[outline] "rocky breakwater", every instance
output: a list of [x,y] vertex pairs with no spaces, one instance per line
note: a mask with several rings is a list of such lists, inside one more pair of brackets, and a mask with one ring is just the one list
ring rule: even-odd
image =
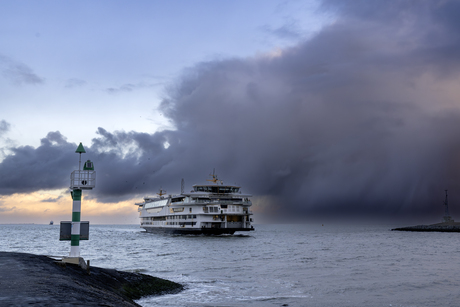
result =
[[391,229],[394,231],[406,231],[427,232],[460,232],[460,222],[449,221],[448,222],[444,222],[435,224],[427,225],[420,225],[397,228]]
[[90,274],[79,266],[54,260],[45,256],[22,253],[0,252],[0,306],[22,306],[26,305],[43,306],[139,306],[133,300],[146,296],[179,292],[184,289],[182,285],[166,280],[143,274],[120,271],[95,267],[90,267]]

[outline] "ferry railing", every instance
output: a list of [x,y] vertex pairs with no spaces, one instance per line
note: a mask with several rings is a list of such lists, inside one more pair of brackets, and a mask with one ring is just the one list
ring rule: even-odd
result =
[[[252,202],[251,201],[239,200],[195,200],[191,202],[193,203],[208,204],[229,204],[227,205],[235,204],[235,205],[239,204],[243,204],[247,205],[248,204],[252,204]],[[173,203],[173,204],[177,204],[176,203]],[[181,203],[177,203],[178,204],[180,204]]]

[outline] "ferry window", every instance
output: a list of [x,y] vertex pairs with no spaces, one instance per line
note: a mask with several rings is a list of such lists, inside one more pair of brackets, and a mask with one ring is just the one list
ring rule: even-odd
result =
[[189,208],[189,212],[191,213],[192,212],[192,208]]

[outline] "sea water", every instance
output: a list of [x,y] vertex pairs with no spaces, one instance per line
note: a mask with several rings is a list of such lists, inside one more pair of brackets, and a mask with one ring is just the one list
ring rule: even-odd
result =
[[[136,301],[143,306],[345,306],[458,306],[460,301],[460,233],[440,233],[400,232],[390,231],[392,225],[337,225],[306,223],[293,225],[256,225],[256,231],[239,235],[213,236],[187,236],[147,233],[136,225],[90,225],[90,240],[80,242],[81,255],[94,266],[144,273],[178,282],[187,288],[180,294],[146,297]],[[59,241],[59,225],[0,225],[0,250],[59,256],[69,255],[70,241]]]

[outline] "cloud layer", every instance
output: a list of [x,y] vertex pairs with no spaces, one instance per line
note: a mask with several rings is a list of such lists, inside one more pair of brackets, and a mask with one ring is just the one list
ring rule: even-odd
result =
[[[246,192],[272,199],[278,206],[279,212],[298,214],[373,214],[377,215],[430,214],[442,211],[443,190],[449,188],[452,200],[460,198],[460,110],[459,106],[460,22],[460,5],[454,1],[433,2],[429,1],[325,1],[322,9],[336,12],[337,19],[309,40],[273,55],[241,59],[228,59],[201,63],[189,69],[170,87],[159,111],[169,118],[176,127],[175,131],[163,131],[152,134],[98,129],[98,136],[87,149],[87,158],[94,160],[98,175],[98,186],[90,195],[100,201],[122,200],[138,195],[151,194],[161,186],[172,192],[180,191],[180,179],[185,178],[187,186],[204,181],[207,174],[215,167],[225,182],[241,184]],[[38,148],[24,147],[12,148],[13,155],[6,156],[0,165],[0,173],[9,175],[0,177],[0,195],[66,187],[70,171],[76,167],[75,143],[70,143],[58,132],[50,132]]]
[[5,120],[1,120],[0,123],[0,137],[4,137],[2,136],[7,133],[10,129],[11,125],[6,121]]
[[30,67],[22,63],[16,61],[8,57],[4,56],[0,54],[0,69],[4,77],[11,82],[16,85],[25,85],[29,84],[33,85],[40,84],[44,83],[44,79],[36,74]]

